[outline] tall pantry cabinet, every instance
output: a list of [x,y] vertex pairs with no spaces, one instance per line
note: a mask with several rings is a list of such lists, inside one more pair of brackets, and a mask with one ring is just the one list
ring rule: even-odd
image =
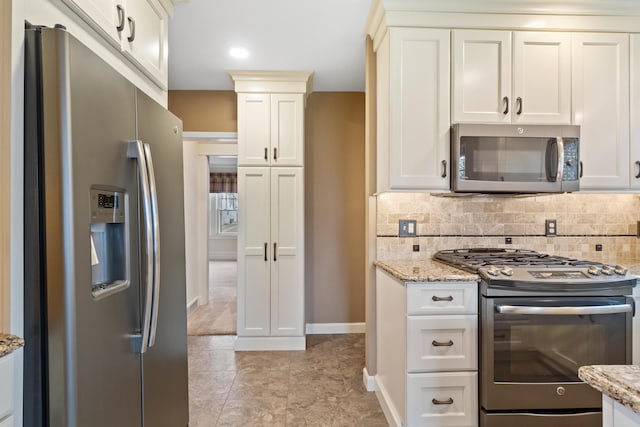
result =
[[312,81],[310,72],[231,72],[238,98],[238,310],[236,350],[297,350],[305,348],[304,324],[304,106]]

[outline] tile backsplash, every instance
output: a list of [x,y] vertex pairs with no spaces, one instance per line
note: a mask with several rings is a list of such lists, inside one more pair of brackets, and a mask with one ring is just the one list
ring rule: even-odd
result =
[[[384,193],[377,196],[377,257],[382,260],[421,259],[430,258],[437,250],[474,247],[497,247],[530,249],[565,256],[596,260],[611,260],[640,257],[640,245],[636,236],[637,223],[640,219],[640,194],[564,194],[525,196],[476,195],[463,197],[436,195],[425,193]],[[417,237],[398,237],[398,223],[399,219],[415,219],[417,223]],[[557,236],[545,237],[545,219],[555,219],[557,223]],[[512,244],[505,244],[505,237],[511,237]],[[419,245],[420,251],[413,252],[413,245]],[[602,251],[596,251],[596,245],[602,245]]]

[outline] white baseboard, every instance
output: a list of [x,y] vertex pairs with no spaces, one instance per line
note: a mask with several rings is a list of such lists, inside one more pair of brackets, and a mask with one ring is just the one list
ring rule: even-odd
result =
[[194,298],[187,304],[187,315],[191,314],[197,307],[198,305],[198,297]]
[[298,337],[247,337],[237,336],[234,347],[235,351],[270,351],[293,350],[306,350],[306,339],[304,336]]
[[368,374],[367,367],[363,368],[363,381],[365,388],[368,392],[374,392],[376,389],[375,381],[375,377]]
[[390,426],[395,427],[402,427],[402,419],[399,415],[392,403],[384,385],[380,382],[378,376],[374,376],[375,386],[375,390],[376,396],[386,418],[386,419]]
[[365,333],[365,322],[358,322],[356,323],[306,323],[306,334],[337,334],[360,333]]

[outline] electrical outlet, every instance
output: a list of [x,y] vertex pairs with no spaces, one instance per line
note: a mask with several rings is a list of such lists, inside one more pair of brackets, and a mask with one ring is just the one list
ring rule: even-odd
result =
[[557,223],[555,219],[549,219],[545,220],[545,236],[557,236]]
[[420,250],[420,246],[418,244],[414,244],[416,245],[413,245],[413,252],[419,252]]
[[505,244],[512,244],[512,238],[510,237],[505,237]]
[[601,244],[596,244],[595,247],[595,251],[602,251],[603,249],[603,245]]
[[416,237],[417,221],[415,220],[404,220],[400,219],[399,222],[399,237]]

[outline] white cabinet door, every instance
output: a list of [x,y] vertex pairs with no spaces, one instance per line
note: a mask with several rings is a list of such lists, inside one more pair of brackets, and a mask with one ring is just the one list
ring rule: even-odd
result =
[[270,165],[270,128],[271,124],[270,111],[270,94],[238,93],[238,166],[266,166]]
[[626,189],[630,186],[629,146],[629,36],[625,34],[575,33],[573,37],[573,60],[572,71],[573,93],[573,123],[581,126],[580,156],[583,164],[583,176],[581,180],[581,189]]
[[303,94],[284,94],[271,94],[271,150],[270,157],[272,166],[304,166],[304,98]]
[[[125,22],[124,9],[124,0],[61,0],[66,4],[97,30],[103,32],[113,43],[119,45],[120,41],[119,32],[117,27]],[[120,11],[117,9],[120,5]]]
[[571,37],[569,33],[545,32],[514,32],[513,67],[512,123],[570,124],[571,119]]
[[270,269],[272,252],[270,234],[270,168],[248,168],[238,167],[238,213],[239,217],[238,240],[238,307],[237,332],[239,336],[268,336],[270,332]]
[[453,85],[452,114],[454,123],[472,122],[509,123],[511,119],[512,104],[511,93],[511,32],[507,31],[461,30],[454,30],[452,34],[453,52]]
[[453,30],[453,122],[520,123],[569,124],[571,119],[571,41],[569,33],[547,32],[519,32],[480,30]]
[[123,51],[140,65],[142,70],[160,86],[167,89],[167,48],[168,16],[160,4],[155,0],[127,0],[125,7],[125,29],[120,33]]
[[630,101],[630,172],[631,188],[636,189],[640,189],[640,34],[630,34],[630,41],[631,62],[630,69],[630,92],[631,96]]
[[385,168],[388,172],[389,189],[449,189],[449,177],[450,79],[450,31],[412,28],[391,28],[389,32],[390,42],[388,97],[389,130],[387,135],[382,137],[388,140],[388,147],[385,153],[378,153],[379,157],[388,162]]
[[304,183],[302,168],[275,168],[271,169],[271,241],[272,247],[271,288],[271,336],[303,336],[304,314]]
[[13,353],[0,358],[0,420],[11,415],[13,411],[13,402],[14,398],[13,393],[14,386],[13,363]]

